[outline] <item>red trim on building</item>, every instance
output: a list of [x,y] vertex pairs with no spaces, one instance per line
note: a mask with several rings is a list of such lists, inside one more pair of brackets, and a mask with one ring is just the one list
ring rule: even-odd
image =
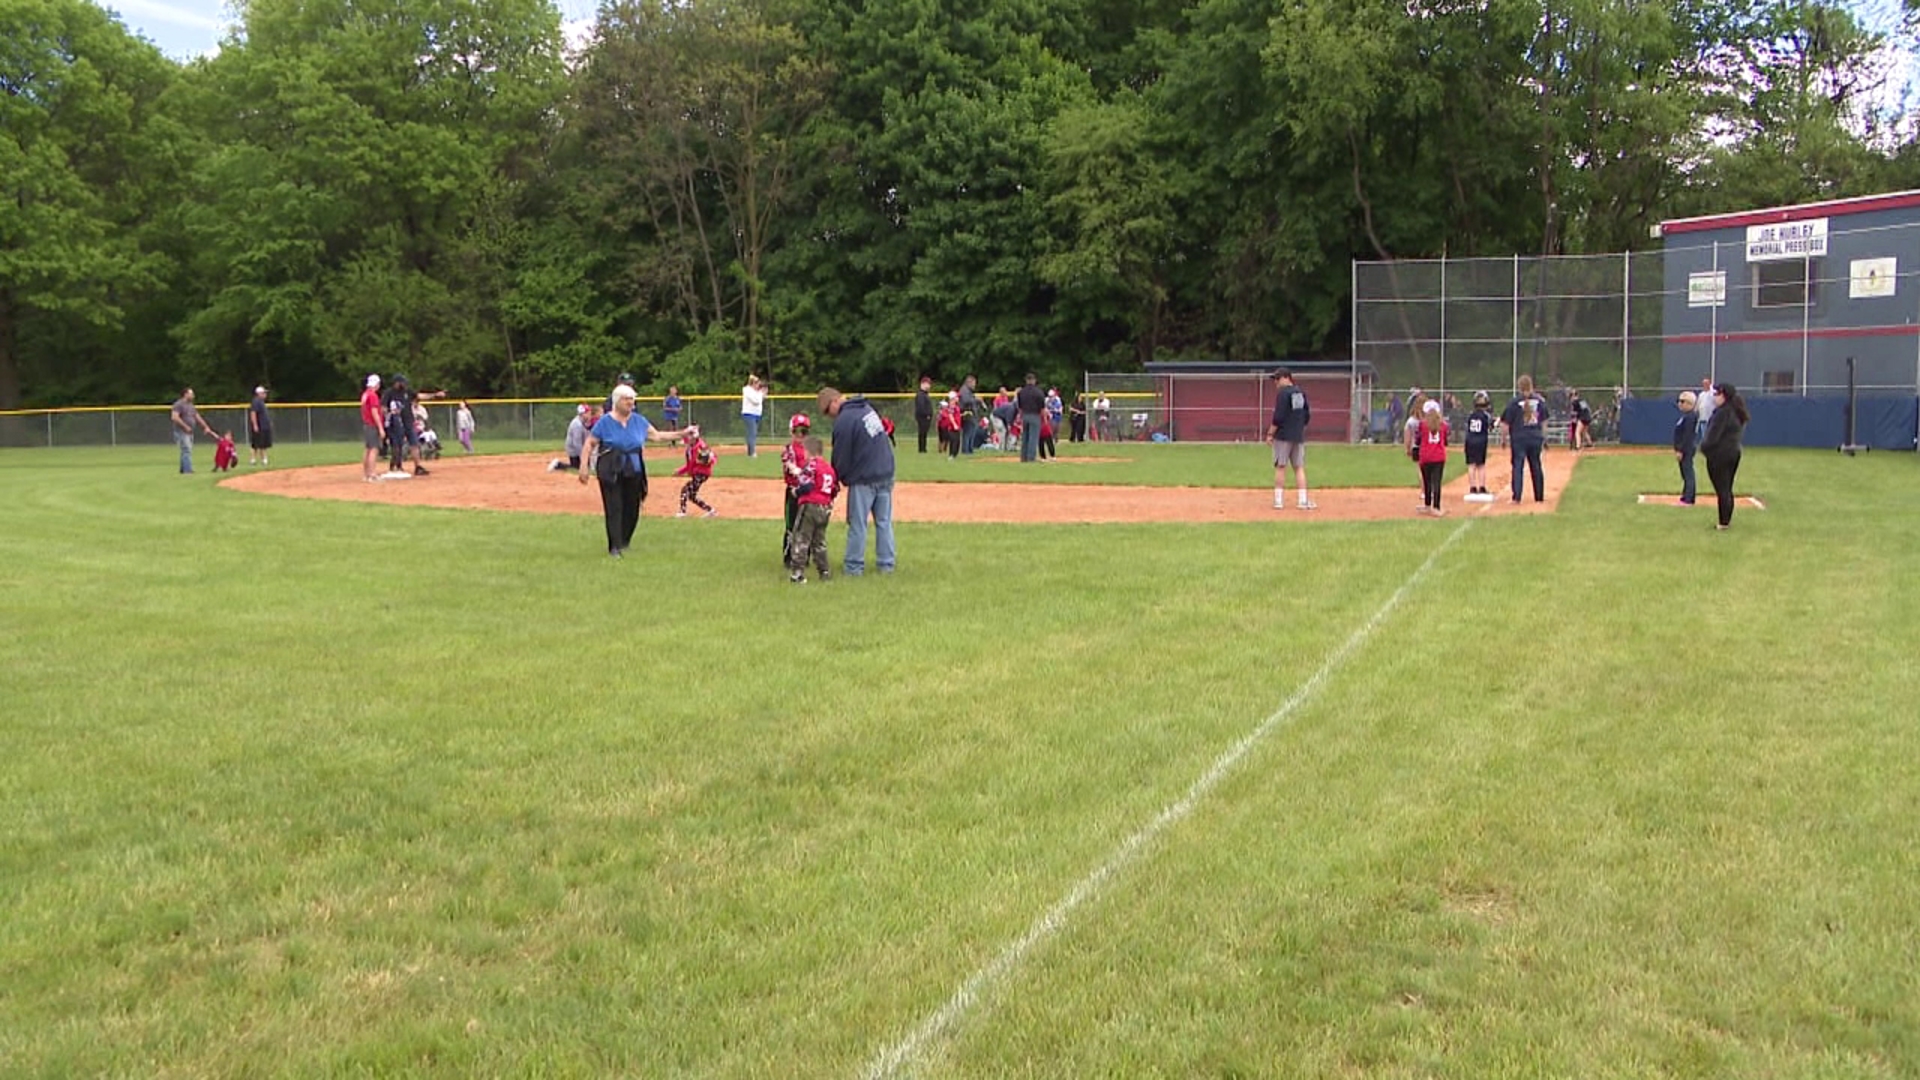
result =
[[1897,326],[1847,327],[1811,327],[1805,330],[1789,329],[1758,331],[1738,331],[1719,333],[1696,333],[1665,335],[1663,341],[1673,344],[1704,344],[1714,342],[1743,342],[1800,339],[1827,339],[1912,336],[1920,332],[1920,326],[1903,325]]
[[1907,191],[1758,210],[1671,220],[1661,223],[1662,235],[1772,224],[1829,216],[1841,216],[1874,211],[1920,207],[1920,191]]

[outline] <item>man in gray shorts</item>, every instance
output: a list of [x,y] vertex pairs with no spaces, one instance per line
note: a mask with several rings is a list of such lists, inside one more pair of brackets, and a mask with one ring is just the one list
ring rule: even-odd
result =
[[1306,429],[1311,414],[1305,393],[1295,385],[1291,371],[1280,367],[1272,375],[1276,384],[1276,401],[1267,436],[1273,443],[1275,475],[1274,509],[1285,509],[1286,469],[1292,467],[1297,488],[1297,506],[1303,510],[1317,509],[1317,505],[1310,498],[1304,463]]

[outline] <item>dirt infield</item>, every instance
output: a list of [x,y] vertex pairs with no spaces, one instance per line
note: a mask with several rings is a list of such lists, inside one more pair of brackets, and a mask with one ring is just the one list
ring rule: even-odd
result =
[[[1418,517],[1419,491],[1413,483],[1403,488],[1318,489],[1314,493],[1317,511],[1273,510],[1271,489],[944,482],[899,483],[894,494],[896,522],[967,523],[1091,523],[1399,520]],[[574,475],[546,472],[547,455],[493,455],[435,461],[428,477],[366,483],[357,464],[245,473],[220,482],[231,489],[290,497],[455,508],[598,515],[602,512],[597,485],[580,483]],[[1504,462],[1490,465],[1489,479],[1497,500],[1482,504],[1466,503],[1464,477],[1447,485],[1445,503],[1449,513],[1527,514],[1553,511],[1579,458],[1571,453],[1551,455],[1546,470],[1546,502],[1512,504],[1504,493],[1510,474]],[[727,518],[778,519],[782,516],[782,485],[774,480],[720,476],[708,481],[702,496]],[[673,513],[681,481],[670,474],[682,459],[676,451],[647,459],[652,480],[646,511],[654,516]]]

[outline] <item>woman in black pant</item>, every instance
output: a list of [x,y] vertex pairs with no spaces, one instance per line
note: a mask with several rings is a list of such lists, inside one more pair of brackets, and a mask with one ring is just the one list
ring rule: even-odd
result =
[[1530,375],[1522,374],[1518,379],[1516,395],[1504,411],[1500,420],[1506,429],[1511,451],[1512,471],[1511,490],[1513,503],[1522,502],[1523,474],[1530,474],[1535,502],[1544,502],[1544,479],[1542,457],[1545,441],[1545,424],[1549,417],[1547,402],[1535,391]]
[[629,546],[637,525],[641,504],[648,494],[648,483],[642,451],[647,440],[673,440],[682,437],[682,431],[664,431],[652,427],[647,419],[635,411],[636,392],[630,385],[616,386],[611,397],[611,410],[596,422],[584,445],[579,482],[585,485],[590,475],[598,479],[601,490],[609,555],[619,559]]
[[1747,407],[1732,385],[1722,382],[1713,386],[1713,408],[1706,432],[1699,445],[1717,501],[1718,517],[1717,530],[1725,530],[1730,526],[1734,507],[1734,482],[1741,459],[1741,448],[1744,429],[1750,418]]

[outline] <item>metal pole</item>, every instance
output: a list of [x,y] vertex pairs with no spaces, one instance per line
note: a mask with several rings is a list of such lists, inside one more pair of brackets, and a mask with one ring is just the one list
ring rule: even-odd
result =
[[1721,286],[1718,241],[1712,241],[1712,257],[1711,264],[1715,303],[1710,308],[1709,379],[1717,383],[1718,312],[1725,301],[1725,291]]
[[1623,251],[1622,336],[1622,373],[1620,386],[1623,390],[1629,387],[1631,326],[1630,311],[1632,301],[1631,282],[1631,253]]
[[48,448],[54,447],[53,424],[53,411],[49,410],[46,414],[47,438],[47,444]]
[[1439,279],[1439,315],[1438,319],[1439,339],[1438,347],[1439,357],[1439,399],[1443,401],[1447,385],[1446,366],[1446,275],[1448,260],[1444,252],[1440,260]]
[[109,411],[110,429],[110,446],[117,447],[117,410]]
[[1509,387],[1517,386],[1519,350],[1520,302],[1521,279],[1520,258],[1516,253],[1513,258],[1512,311],[1512,370],[1510,374]]
[[[1359,406],[1357,366],[1359,361],[1358,350],[1359,297],[1357,289],[1359,260],[1350,260],[1350,301],[1352,308],[1352,316],[1350,320],[1349,403],[1349,443],[1359,442],[1359,431],[1363,430],[1357,424],[1356,410]],[[1920,376],[1915,384],[1920,387]],[[1370,411],[1370,400],[1367,404]]]
[[1808,397],[1810,315],[1813,298],[1813,287],[1811,258],[1803,259],[1803,289],[1802,302],[1803,314],[1802,337],[1802,369],[1800,383],[1801,396]]
[[313,431],[313,415],[314,409],[310,406],[304,410],[306,419],[306,425],[308,438],[308,442],[311,446],[314,440]]

